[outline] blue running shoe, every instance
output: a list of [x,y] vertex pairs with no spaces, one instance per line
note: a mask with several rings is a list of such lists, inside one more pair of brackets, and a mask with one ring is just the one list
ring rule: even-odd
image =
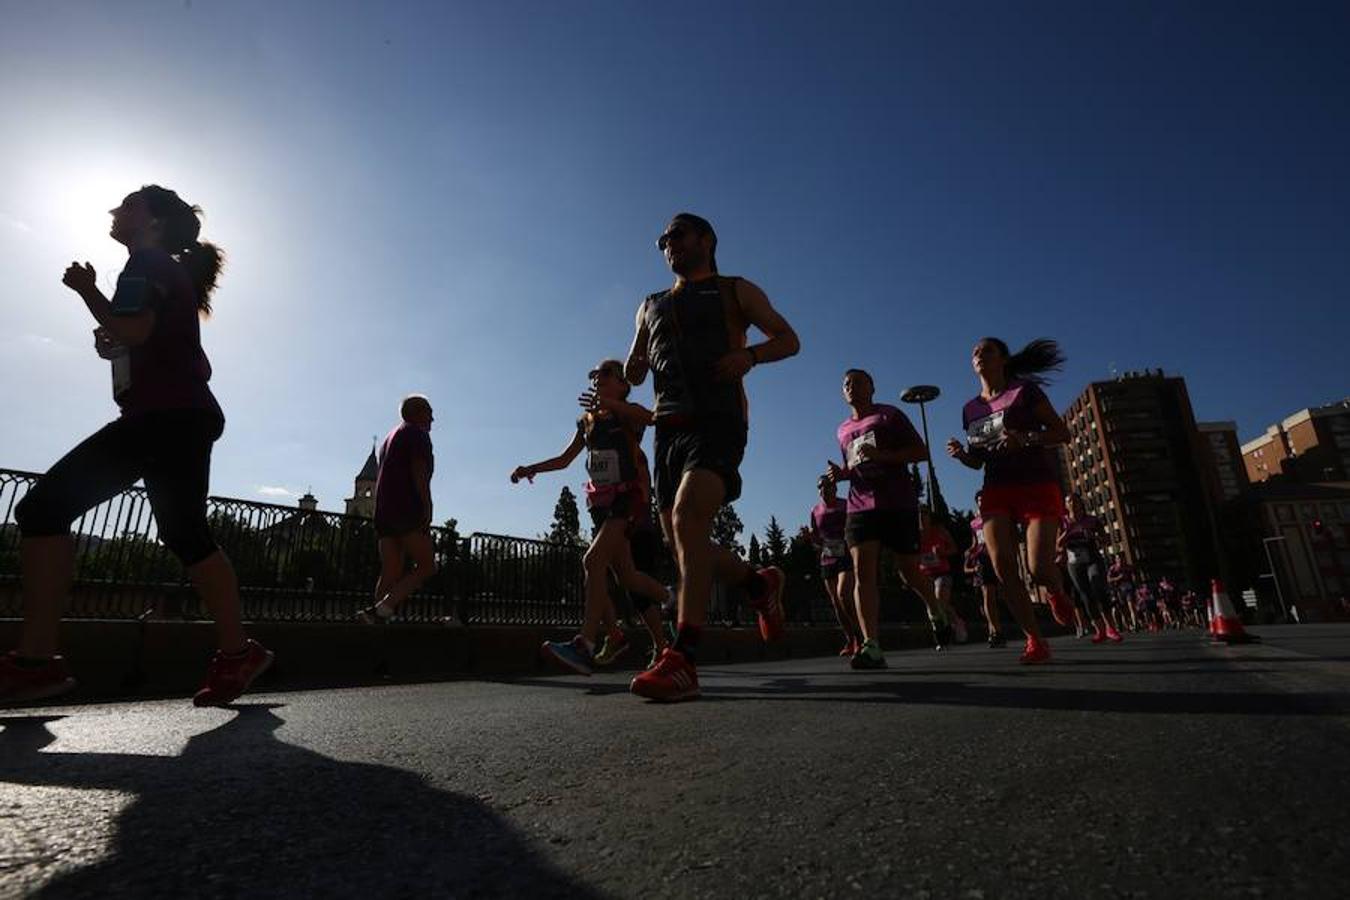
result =
[[581,635],[577,635],[570,642],[548,641],[541,646],[543,655],[565,668],[577,674],[589,676],[593,674],[594,660],[592,652],[587,649],[585,641]]

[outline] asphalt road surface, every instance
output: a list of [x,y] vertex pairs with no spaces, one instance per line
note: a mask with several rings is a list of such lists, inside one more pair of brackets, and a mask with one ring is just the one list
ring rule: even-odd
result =
[[1350,627],[1263,628],[1261,645],[1213,649],[1196,632],[1132,637],[1118,647],[1059,638],[1053,666],[1017,667],[1016,651],[972,646],[891,654],[889,671],[853,673],[835,658],[703,669],[703,700],[669,707],[638,701],[619,675],[482,681],[251,696],[231,710],[195,710],[184,700],[0,712],[0,895],[68,897],[959,897],[1345,897],[1350,882]]

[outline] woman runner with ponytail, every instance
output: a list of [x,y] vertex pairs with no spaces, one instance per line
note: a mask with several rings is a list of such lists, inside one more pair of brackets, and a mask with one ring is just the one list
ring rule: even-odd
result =
[[1042,663],[1050,658],[1017,565],[1017,524],[1025,526],[1032,579],[1047,589],[1054,620],[1064,626],[1074,621],[1074,605],[1065,593],[1055,561],[1057,532],[1064,510],[1053,447],[1069,440],[1069,431],[1043,391],[1044,373],[1062,368],[1064,357],[1054,340],[1036,339],[1014,355],[999,338],[983,338],[972,351],[972,366],[981,383],[981,392],[965,404],[962,417],[968,444],[950,438],[947,453],[972,469],[984,468],[984,484],[978,508],[987,545],[1007,604],[1026,636],[1022,663]]
[[510,476],[511,483],[533,479],[538,473],[566,469],[585,448],[588,452],[587,468],[590,479],[585,487],[587,504],[594,526],[594,537],[583,559],[585,600],[581,630],[571,641],[548,641],[540,648],[543,655],[577,674],[591,675],[596,664],[596,648],[605,619],[614,617],[608,590],[607,575],[612,569],[620,584],[639,601],[636,610],[647,626],[658,655],[668,645],[661,621],[661,605],[668,597],[664,586],[634,565],[629,536],[634,522],[649,514],[650,484],[646,458],[639,447],[644,429],[652,422],[652,413],[643,406],[627,401],[631,386],[624,378],[622,362],[607,358],[589,373],[591,388],[578,398],[583,411],[570,444],[558,455],[547,460],[517,467]]
[[200,210],[164,187],[149,185],[129,195],[113,210],[110,236],[130,253],[111,301],[98,289],[93,267],[72,262],[62,282],[78,294],[98,324],[94,334],[97,353],[111,362],[113,393],[122,415],[74,448],[41,477],[14,510],[20,530],[24,623],[18,650],[0,658],[0,704],[52,697],[75,686],[62,657],[57,654],[60,606],[73,580],[76,550],[68,528],[78,516],[143,479],[161,541],[180,559],[216,622],[218,646],[203,686],[194,696],[196,706],[230,704],[271,664],[272,654],[243,634],[236,576],[231,563],[213,541],[206,514],[211,452],[224,427],[224,416],[209,387],[211,368],[200,342],[199,318],[207,316],[223,256],[217,246],[199,241]]

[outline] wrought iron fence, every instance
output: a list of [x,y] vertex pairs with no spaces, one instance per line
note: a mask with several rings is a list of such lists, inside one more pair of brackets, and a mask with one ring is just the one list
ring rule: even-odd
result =
[[[230,557],[238,574],[244,616],[253,621],[349,621],[357,607],[369,604],[379,565],[373,523],[363,517],[213,496],[208,501],[208,515],[216,541]],[[582,547],[502,535],[475,533],[465,537],[441,527],[432,527],[438,571],[405,605],[400,616],[415,622],[455,621],[486,624],[573,625],[580,621],[583,604]],[[66,615],[76,618],[204,617],[200,600],[186,583],[184,570],[160,542],[144,489],[132,487],[90,510],[73,525],[77,551],[76,578]],[[0,616],[18,615],[19,537],[13,510],[39,476],[34,473],[0,469]],[[807,578],[790,582],[785,600],[790,619],[797,622],[830,622],[833,618],[820,586]],[[728,591],[715,596],[709,620],[723,625],[746,620],[739,597]]]

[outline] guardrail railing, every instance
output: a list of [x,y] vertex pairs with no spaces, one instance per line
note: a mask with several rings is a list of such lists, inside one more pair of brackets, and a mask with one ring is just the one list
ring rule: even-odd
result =
[[[238,575],[245,618],[256,621],[349,622],[357,608],[369,604],[379,567],[373,523],[364,517],[223,497],[208,498],[208,515],[216,541],[230,557]],[[466,537],[439,526],[432,528],[438,571],[406,604],[401,617],[416,622],[457,621],[467,624],[575,625],[580,620],[583,603],[582,547],[505,535],[474,533]],[[73,618],[204,617],[204,612],[180,565],[160,542],[145,490],[134,486],[90,510],[72,526],[77,548],[76,576],[66,615]],[[0,468],[0,617],[19,615],[19,533],[14,521],[14,508],[40,475]],[[789,584],[785,600],[790,620],[801,623],[834,621],[820,586],[800,577]],[[754,621],[734,591],[718,591],[709,610],[714,625]],[[614,591],[621,613],[625,605],[621,591]],[[671,579],[668,569],[657,576]]]

